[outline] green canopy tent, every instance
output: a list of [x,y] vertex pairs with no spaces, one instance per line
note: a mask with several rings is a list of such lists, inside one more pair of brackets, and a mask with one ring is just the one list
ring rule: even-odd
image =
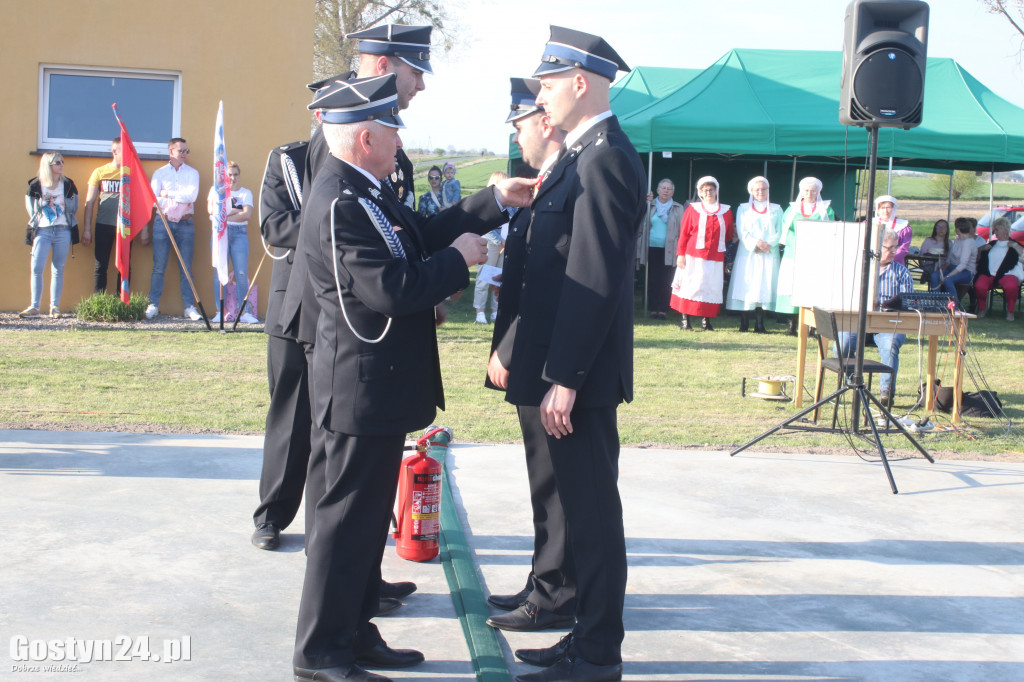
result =
[[[664,176],[688,180],[690,193],[697,176],[715,174],[722,185],[723,200],[730,204],[747,200],[746,181],[755,175],[766,175],[775,189],[773,200],[784,205],[793,196],[795,180],[810,174],[820,178],[825,185],[824,196],[831,197],[838,216],[853,217],[856,213],[854,172],[867,166],[868,134],[864,128],[842,126],[837,120],[842,54],[837,51],[757,50],[735,49],[694,77],[689,70],[679,70],[678,87],[670,87],[671,70],[657,69],[657,88],[648,89],[653,101],[644,104],[631,75],[616,84],[612,108],[638,151],[649,154],[652,180]],[[922,125],[911,130],[882,128],[879,137],[879,157],[891,157],[897,167],[991,171],[1024,168],[1024,111],[996,95],[949,58],[929,58]],[[671,159],[659,158],[657,152],[673,154]],[[637,67],[642,74],[651,67]]]

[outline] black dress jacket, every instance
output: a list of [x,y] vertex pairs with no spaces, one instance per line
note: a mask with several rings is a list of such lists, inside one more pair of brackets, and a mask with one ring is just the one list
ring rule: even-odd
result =
[[[356,435],[401,435],[429,425],[444,402],[436,338],[434,306],[468,285],[468,269],[459,251],[448,246],[461,232],[485,233],[507,220],[490,187],[427,220],[396,200],[393,193],[375,187],[367,177],[348,164],[330,155],[318,172],[303,210],[297,259],[305,264],[320,311],[316,330],[314,359],[311,374],[314,423],[332,431]],[[395,228],[406,258],[395,258],[359,199],[370,201]]]
[[[557,161],[532,204],[532,216],[522,245],[526,262],[504,274],[499,307],[508,301],[505,286],[515,289],[518,277],[518,310],[496,348],[510,374],[505,399],[516,405],[538,406],[553,383],[577,390],[576,407],[608,407],[633,399],[633,277],[636,233],[645,205],[645,174],[638,155],[613,116],[594,125]],[[516,248],[511,228],[508,250]]]

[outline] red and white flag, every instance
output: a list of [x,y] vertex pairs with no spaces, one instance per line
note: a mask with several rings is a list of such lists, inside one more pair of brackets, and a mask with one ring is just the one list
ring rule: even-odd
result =
[[121,173],[115,253],[116,267],[121,277],[120,298],[126,305],[129,301],[130,242],[149,222],[156,199],[152,189],[130,137],[114,103],[112,107],[121,132]]
[[216,121],[214,148],[213,190],[216,196],[216,207],[211,217],[212,223],[211,247],[212,261],[222,288],[229,282],[228,254],[227,215],[231,207],[231,194],[224,137],[223,114],[223,103],[221,100]]

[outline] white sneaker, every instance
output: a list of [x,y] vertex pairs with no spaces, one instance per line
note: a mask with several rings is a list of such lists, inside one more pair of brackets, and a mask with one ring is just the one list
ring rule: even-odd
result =
[[492,311],[490,319],[492,323],[493,322],[496,321],[497,315],[497,311],[495,310],[493,311]]
[[184,311],[184,315],[194,321],[198,321],[203,319],[203,317],[194,306],[188,306]]
[[159,310],[155,304],[149,304],[145,311],[145,315],[146,319],[150,320],[154,318],[159,315]]
[[219,312],[214,315],[214,316],[210,318],[210,322],[213,323],[219,323],[220,321],[220,314]]
[[487,324],[487,320],[486,315],[483,311],[476,312],[476,317],[475,322],[479,324]]
[[246,311],[241,314],[239,321],[247,324],[255,324],[259,323],[259,319],[247,311]]

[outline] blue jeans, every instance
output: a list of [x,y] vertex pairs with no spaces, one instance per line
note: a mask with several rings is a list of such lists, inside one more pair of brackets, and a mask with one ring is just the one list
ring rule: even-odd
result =
[[[169,255],[172,250],[171,241],[161,221],[157,220],[153,226],[153,246],[154,264],[149,295],[149,303],[159,306],[164,285],[165,272]],[[191,217],[178,222],[167,221],[187,269],[189,278],[191,278],[194,243],[194,223]],[[185,308],[193,306],[195,301],[181,262],[178,262],[181,296]]]
[[[899,361],[899,352],[906,339],[906,334],[874,333],[874,340],[879,352],[880,361],[893,369],[893,375],[884,374],[879,377],[880,392],[884,393],[891,392],[892,382],[898,373]],[[842,357],[853,357],[855,353],[857,334],[852,332],[839,332],[838,341],[839,352]]]
[[[247,225],[227,225],[228,245],[228,254],[234,273],[236,297],[239,305],[242,301],[248,289],[249,282],[247,273],[249,250],[247,234]],[[219,309],[221,294],[221,287],[219,279],[215,273],[213,278],[214,306]],[[250,300],[246,309],[252,314],[253,306]],[[238,312],[240,311],[225,311],[227,313]]]
[[[973,280],[973,275],[969,270],[964,270],[950,277],[949,273],[955,269],[956,265],[950,265],[942,271],[941,275],[945,275],[945,280],[941,283],[941,288],[952,296],[954,300],[958,300],[956,285],[962,283],[970,284]],[[936,290],[940,289],[940,271],[936,270],[931,273],[930,280],[930,290]]]
[[68,226],[38,227],[31,251],[31,307],[39,309],[41,302],[43,283],[43,274],[47,259],[52,249],[52,259],[50,293],[50,307],[58,307],[62,291],[64,270],[71,243],[71,232]]

